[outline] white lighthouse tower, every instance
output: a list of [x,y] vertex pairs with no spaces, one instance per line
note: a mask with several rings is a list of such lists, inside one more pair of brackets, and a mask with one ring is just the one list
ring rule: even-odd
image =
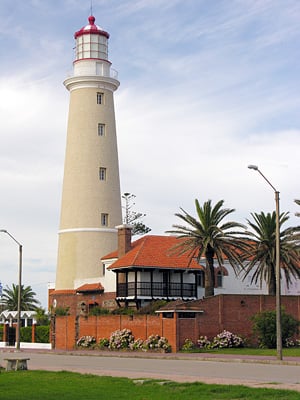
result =
[[102,256],[114,250],[117,246],[117,230],[114,228],[122,223],[120,187],[117,145],[113,93],[119,86],[116,72],[111,69],[111,64],[108,58],[108,42],[109,34],[95,24],[95,16],[89,16],[87,25],[75,33],[76,46],[75,51],[75,60],[73,64],[73,74],[64,81],[64,85],[70,91],[70,99],[61,211],[56,279],[55,290],[75,289],[84,283],[96,283],[103,274],[102,267],[100,260]]

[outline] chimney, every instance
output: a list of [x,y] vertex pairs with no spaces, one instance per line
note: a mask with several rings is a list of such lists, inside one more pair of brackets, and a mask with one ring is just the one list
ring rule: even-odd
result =
[[127,252],[131,250],[131,239],[132,227],[133,226],[124,224],[125,225],[115,226],[118,230],[118,258],[120,258],[126,254]]

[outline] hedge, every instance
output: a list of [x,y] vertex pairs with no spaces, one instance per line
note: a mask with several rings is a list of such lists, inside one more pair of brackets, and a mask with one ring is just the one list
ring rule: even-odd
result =
[[[36,326],[35,331],[35,342],[38,343],[49,343],[50,331],[50,326]],[[32,327],[21,327],[20,332],[20,341],[23,342],[27,342],[31,343],[32,341]]]

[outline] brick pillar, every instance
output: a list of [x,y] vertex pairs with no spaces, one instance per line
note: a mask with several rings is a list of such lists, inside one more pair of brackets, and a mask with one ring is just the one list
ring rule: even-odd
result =
[[7,343],[8,341],[8,326],[9,326],[6,322],[3,326],[3,342]]
[[[131,237],[132,227],[129,225],[124,225],[126,224],[115,227],[118,229],[118,258],[122,257],[123,256],[130,250],[131,250]],[[119,284],[123,284],[127,283],[127,273],[124,273],[120,272],[122,273],[117,273],[117,289]]]
[[131,250],[131,235],[132,227],[129,225],[121,225],[116,227],[118,230],[118,258],[122,257],[124,255],[130,250]]

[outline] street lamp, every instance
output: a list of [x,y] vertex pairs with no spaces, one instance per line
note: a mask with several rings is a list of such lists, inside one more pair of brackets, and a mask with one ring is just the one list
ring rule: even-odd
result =
[[19,247],[19,271],[18,290],[18,294],[17,315],[17,321],[16,340],[16,349],[20,351],[20,335],[21,315],[21,291],[22,271],[22,246],[7,230],[1,229],[0,232],[5,233],[9,236],[16,242]]
[[280,270],[280,233],[279,216],[280,218],[279,211],[279,193],[266,177],[263,174],[256,165],[249,165],[248,168],[257,171],[271,187],[274,191],[275,195],[276,211],[276,263],[275,267],[276,283],[276,324],[277,346],[277,358],[282,361],[282,338],[281,315],[281,293]]

